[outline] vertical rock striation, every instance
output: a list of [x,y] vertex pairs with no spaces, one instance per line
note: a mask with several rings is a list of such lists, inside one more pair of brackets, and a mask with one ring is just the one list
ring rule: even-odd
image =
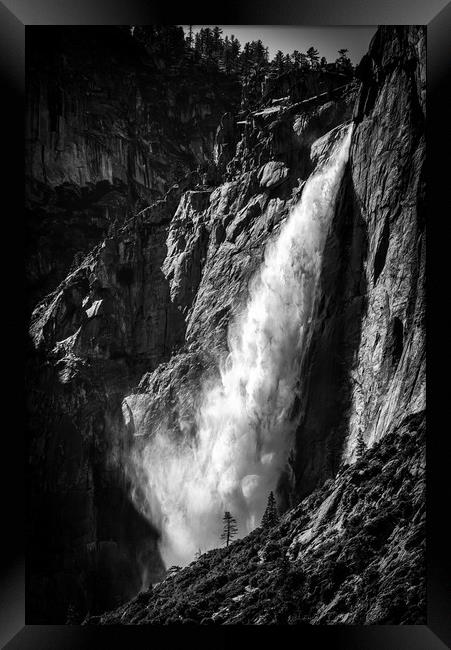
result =
[[353,116],[355,127],[348,171],[324,263],[322,310],[317,319],[309,363],[305,370],[311,388],[301,400],[303,412],[297,438],[296,493],[307,494],[318,480],[336,472],[342,459],[349,462],[354,456],[357,437],[361,434],[366,445],[372,445],[408,417],[425,409],[425,118],[425,33],[423,28],[386,27],[378,30],[357,71],[361,81]]
[[215,133],[222,113],[235,109],[239,100],[239,87],[235,78],[210,70],[205,70],[183,54],[183,29],[169,26],[156,33],[151,27],[143,28],[133,37],[128,27],[48,27],[30,28],[27,40],[27,95],[26,150],[27,210],[30,239],[27,272],[34,299],[40,298],[55,288],[68,272],[108,231],[112,224],[125,222],[126,218],[163,197],[173,184],[183,181],[191,172],[212,162]]
[[[128,32],[109,29],[106,49],[80,47],[76,30],[70,32],[57,64],[39,62],[40,77],[30,76],[27,150],[31,231],[38,239],[28,260],[32,291],[41,298],[31,317],[28,377],[30,490],[28,622],[62,622],[71,603],[84,612],[98,613],[135,594],[144,584],[157,581],[165,572],[158,551],[159,531],[151,522],[142,478],[129,460],[162,420],[177,435],[194,436],[193,419],[203,382],[218,375],[218,360],[227,350],[227,327],[247,299],[249,281],[262,261],[265,244],[274,237],[301,196],[306,180],[343,125],[354,122],[350,156],[342,181],[321,265],[318,303],[300,376],[301,391],[292,413],[299,423],[277,490],[279,505],[286,510],[317,489],[307,505],[310,520],[339,487],[338,527],[350,517],[357,473],[343,466],[354,461],[357,437],[380,451],[387,436],[387,449],[401,453],[395,432],[407,429],[413,454],[422,455],[414,433],[424,427],[424,263],[425,252],[424,175],[425,35],[422,27],[380,27],[357,70],[358,82],[329,75],[327,80],[310,76],[293,87],[286,79],[272,82],[258,108],[236,115],[236,82],[196,69],[187,88],[185,64],[168,69],[162,57],[132,40]],[[313,589],[310,611],[320,623],[328,620],[327,611],[314,605],[321,594]],[[56,244],[62,225],[73,241],[62,257]],[[382,623],[397,619],[375,606],[367,621]],[[376,509],[380,486],[371,484],[371,502]],[[340,541],[342,557],[349,557],[347,533]],[[409,541],[416,565],[421,565],[421,552]],[[366,617],[360,610],[346,622],[362,622]],[[320,544],[328,544],[327,517]],[[340,612],[331,607],[331,620],[340,621]],[[73,263],[75,251],[90,251]],[[412,533],[402,524],[399,536]],[[203,165],[203,175],[189,173]],[[417,510],[422,492],[415,490]],[[290,555],[298,557],[297,541]],[[294,521],[293,532],[303,532]],[[418,527],[424,516],[418,509]]]

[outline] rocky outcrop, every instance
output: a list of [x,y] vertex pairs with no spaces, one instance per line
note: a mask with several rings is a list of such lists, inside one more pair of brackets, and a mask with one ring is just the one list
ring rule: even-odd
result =
[[[157,35],[141,27],[141,39],[132,35],[129,28],[109,27],[31,29],[27,43],[27,105],[26,138],[27,214],[29,224],[28,277],[34,301],[54,289],[74,264],[108,233],[111,224],[124,222],[126,218],[163,197],[173,184],[183,180],[188,173],[212,162],[216,126],[226,110],[235,109],[239,100],[239,87],[235,78],[204,69],[176,50],[184,36],[181,28],[167,26]],[[169,54],[164,49],[171,38],[173,45]]]
[[[273,539],[285,551],[281,569],[292,576],[293,610],[274,607],[256,594],[264,579],[258,572],[255,586],[248,583],[250,555],[271,562],[266,531],[258,531],[224,551],[213,551],[175,578],[104,618],[101,622],[165,622],[174,618],[179,586],[191,584],[196,600],[204,592],[203,609],[214,622],[418,623],[423,621],[422,414],[424,407],[424,41],[423,28],[380,28],[358,70],[360,85],[336,77],[326,82],[310,77],[294,88],[274,83],[258,109],[237,115],[226,105],[225,86],[211,94],[211,109],[197,101],[195,92],[209,98],[210,79],[188,91],[180,98],[175,89],[182,76],[155,62],[155,85],[168,78],[162,105],[156,107],[146,71],[133,78],[133,88],[148,84],[138,100],[122,90],[116,97],[129,97],[139,131],[123,135],[122,109],[107,91],[72,113],[73,131],[61,119],[31,139],[33,188],[46,188],[40,200],[47,214],[58,192],[92,192],[102,182],[106,198],[123,211],[105,238],[101,227],[93,236],[96,245],[34,310],[30,332],[29,381],[31,496],[30,538],[35,550],[30,564],[29,609],[31,622],[62,622],[70,603],[97,615],[161,577],[164,571],[157,549],[158,533],[130,504],[142,500],[127,462],[129,451],[159,421],[183,420],[188,436],[201,380],[217,374],[217,359],[227,348],[227,324],[246,301],[249,280],[261,262],[266,242],[274,236],[301,196],[305,181],[327,148],[335,130],[354,120],[350,159],[343,178],[321,268],[319,301],[302,369],[302,393],[296,405],[299,426],[278,489],[279,506],[287,512]],[[86,105],[109,117],[98,128],[100,154],[93,158],[86,135],[75,137],[76,125],[86,118]],[[74,177],[69,152],[76,139],[90,167],[80,163],[81,182]],[[228,586],[219,585],[217,576],[238,561],[241,567]],[[370,448],[363,463],[352,465],[358,436]],[[358,535],[365,531],[368,573],[362,573]],[[282,599],[278,563],[267,585]],[[205,177],[185,173],[207,160]],[[36,274],[48,272],[44,245]],[[90,201],[80,219],[92,223],[93,205]],[[224,586],[225,609],[220,613],[217,593]],[[197,620],[184,603],[182,617]],[[121,144],[109,147],[107,131]],[[174,142],[169,134],[175,123],[179,129]],[[146,159],[153,172],[143,178]],[[58,104],[53,95],[48,100],[53,112]],[[196,145],[187,138],[200,132]],[[134,196],[122,193],[126,184]]]
[[[32,575],[29,593],[30,610],[36,623],[48,620],[49,610],[54,620],[64,620],[69,605],[75,605],[78,611],[101,611],[138,590],[147,571],[147,580],[156,579],[163,569],[156,547],[158,533],[136,512],[129,499],[130,488],[121,463],[131,442],[122,413],[122,397],[139,379],[145,370],[153,369],[184,341],[185,326],[182,315],[171,301],[169,284],[162,271],[169,219],[174,205],[169,198],[155,205],[153,212],[139,215],[92,251],[78,268],[35,309],[30,331],[33,347],[27,372],[30,434],[29,459],[32,490],[30,497],[32,546],[37,550],[30,562]],[[59,511],[69,514],[61,521]]]
[[342,469],[334,481],[330,480],[284,515],[276,525],[270,528],[258,527],[247,537],[231,543],[229,547],[207,552],[187,567],[167,575],[165,579],[114,611],[85,621],[89,625],[139,624],[323,624],[382,625],[425,623],[425,477],[424,416],[419,412],[385,437],[352,466]]
[[355,126],[348,173],[343,187],[342,200],[324,257],[322,309],[318,317],[306,372],[310,384],[303,398],[303,411],[297,436],[296,493],[307,494],[317,482],[334,473],[342,461],[352,459],[358,434],[370,446],[409,416],[425,408],[425,258],[424,205],[425,197],[424,64],[425,52],[424,30],[417,28],[386,28],[378,30],[358,70],[362,79],[354,114]]
[[[425,77],[425,31],[417,28],[389,30],[385,28],[378,31],[369,52],[373,68],[373,77],[362,84],[361,97],[377,82],[377,91],[371,111],[362,117],[357,109],[356,119],[359,123],[356,130],[352,158],[353,182],[367,230],[369,249],[365,271],[368,287],[367,308],[362,324],[362,335],[355,363],[351,427],[351,440],[360,429],[369,444],[381,437],[404,417],[422,410],[425,405]],[[371,372],[361,372],[366,368],[371,368]]]

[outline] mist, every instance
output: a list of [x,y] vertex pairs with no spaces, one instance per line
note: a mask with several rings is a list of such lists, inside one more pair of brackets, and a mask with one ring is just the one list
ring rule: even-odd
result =
[[[311,323],[315,313],[317,291],[323,251],[340,183],[348,157],[352,126],[338,130],[335,138],[322,139],[320,160],[315,171],[306,181],[299,201],[266,248],[262,265],[250,282],[247,300],[231,322],[228,332],[228,354],[218,361],[217,380],[206,382],[194,401],[200,405],[194,415],[195,435],[175,436],[165,422],[146,434],[146,444],[134,447],[131,457],[135,487],[133,494],[135,503],[160,532],[160,552],[166,565],[185,565],[193,560],[198,549],[204,551],[220,545],[221,521],[224,510],[229,510],[237,520],[240,537],[259,525],[270,490],[274,490],[292,444],[297,421],[293,413],[294,400],[301,394],[300,364],[307,346]],[[183,432],[183,421],[178,425]]]

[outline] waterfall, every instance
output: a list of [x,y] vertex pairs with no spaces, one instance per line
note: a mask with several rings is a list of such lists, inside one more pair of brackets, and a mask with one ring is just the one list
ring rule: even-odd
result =
[[196,437],[186,437],[177,442],[163,427],[151,433],[145,446],[134,452],[133,461],[140,488],[146,499],[146,512],[161,531],[160,549],[166,564],[186,564],[192,561],[198,549],[206,550],[220,545],[221,520],[224,510],[229,510],[237,519],[240,537],[259,525],[269,491],[274,489],[287,457],[297,422],[291,415],[294,401],[300,390],[300,366],[314,312],[323,251],[341,180],[348,157],[352,127],[343,127],[324,137],[316,148],[320,153],[316,169],[305,183],[301,197],[274,238],[267,245],[262,265],[250,282],[247,302],[231,324],[228,333],[228,355],[219,361],[217,381],[204,387],[195,417]]

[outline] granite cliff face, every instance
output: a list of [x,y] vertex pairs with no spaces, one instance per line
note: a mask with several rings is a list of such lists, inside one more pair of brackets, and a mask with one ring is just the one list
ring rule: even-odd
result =
[[342,469],[334,480],[330,479],[268,528],[258,527],[243,539],[235,541],[228,547],[209,551],[185,568],[170,571],[164,579],[114,611],[86,619],[88,625],[147,624],[277,624],[364,625],[425,623],[425,492],[424,421],[414,416],[374,445],[363,460]]
[[[344,172],[322,260],[316,310],[301,371],[302,390],[295,407],[298,425],[277,489],[279,506],[287,512],[273,539],[284,550],[283,570],[309,576],[304,617],[314,623],[418,623],[424,615],[422,458],[425,399],[424,312],[424,184],[425,36],[423,28],[380,28],[357,71],[357,81],[331,76],[272,86],[258,109],[238,114],[226,80],[220,88],[201,71],[186,96],[173,98],[179,78],[151,58],[152,72],[136,72],[136,52],[129,53],[133,75],[96,66],[87,80],[73,79],[76,98],[82,82],[88,88],[83,107],[71,104],[70,76],[63,56],[64,81],[56,100],[48,80],[39,81],[41,90],[31,89],[29,161],[32,211],[40,211],[42,235],[51,237],[30,259],[31,286],[36,295],[47,294],[34,309],[30,330],[29,372],[30,554],[28,585],[29,622],[62,622],[71,604],[82,614],[98,614],[162,578],[165,572],[157,547],[160,533],[148,520],[140,482],[129,460],[158,422],[185,421],[189,430],[202,382],[216,374],[218,358],[227,348],[227,326],[247,295],[249,281],[263,259],[265,244],[275,236],[302,194],[306,180],[346,124],[353,124],[349,161]],[[103,622],[168,622],[155,612],[170,606],[176,592],[169,581]],[[248,574],[243,567],[223,612],[215,601],[205,609],[207,620],[235,623]],[[75,248],[59,258],[54,248],[62,222],[84,238],[80,251],[95,245],[67,274]],[[378,580],[360,577],[355,526],[368,528],[370,561]],[[257,558],[266,546],[266,531],[257,532],[218,553],[231,558],[252,546]],[[202,560],[179,575],[203,593],[219,595],[213,573],[206,588],[196,571]],[[398,591],[399,609],[387,605],[409,565],[413,566],[407,609],[402,607],[404,592]],[[278,613],[264,610],[263,617],[245,613],[242,622],[277,622]],[[353,467],[358,439],[373,448]],[[156,106],[152,96],[163,78],[166,98]],[[202,178],[187,175],[205,161],[209,172]],[[86,197],[82,208],[65,195]],[[324,574],[323,556],[329,557],[331,576]],[[262,587],[260,575],[245,593]],[[338,538],[336,555],[326,549]],[[389,521],[377,519],[391,507]]]
[[26,145],[27,214],[30,236],[27,273],[33,298],[41,298],[55,287],[108,232],[109,228],[163,197],[172,185],[185,182],[188,174],[194,183],[197,169],[205,171],[212,160],[215,131],[222,115],[228,110],[235,110],[240,98],[238,79],[208,69],[182,56],[183,31],[175,27],[166,29],[161,36],[152,38],[152,28],[141,28],[142,38],[132,37],[128,27],[41,28],[30,28],[27,40],[27,100]]
[[404,418],[425,408],[425,212],[425,35],[421,29],[380,28],[356,72],[361,81],[353,116],[355,127],[350,155],[349,174],[343,189],[343,203],[330,236],[329,249],[325,254],[323,311],[318,318],[311,351],[311,394],[302,399],[304,411],[297,440],[298,458],[296,473],[298,490],[302,494],[309,491],[317,479],[320,466],[325,475],[340,462],[340,458],[351,459],[358,433],[369,446],[401,423]]

